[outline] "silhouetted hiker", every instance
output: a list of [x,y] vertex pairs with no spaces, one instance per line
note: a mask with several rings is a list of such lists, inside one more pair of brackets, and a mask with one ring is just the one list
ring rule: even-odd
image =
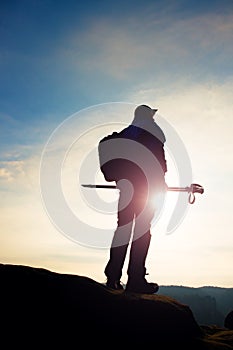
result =
[[164,148],[164,144],[166,140],[163,132],[154,120],[154,116],[157,110],[145,105],[140,105],[135,109],[133,122],[120,132],[120,137],[129,142],[122,147],[121,153],[126,153],[118,161],[118,168],[115,181],[119,192],[117,227],[114,234],[110,250],[110,257],[104,271],[107,278],[106,286],[115,289],[123,289],[121,282],[122,271],[128,247],[131,240],[131,245],[129,253],[129,260],[127,272],[128,278],[125,291],[152,294],[158,291],[159,287],[156,283],[150,283],[145,279],[146,271],[145,263],[151,239],[151,223],[156,211],[156,204],[155,195],[164,190],[165,186],[165,174],[167,170]]

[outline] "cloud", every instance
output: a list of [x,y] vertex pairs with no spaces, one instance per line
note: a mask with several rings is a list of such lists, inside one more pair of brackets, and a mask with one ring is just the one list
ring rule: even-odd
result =
[[24,162],[22,161],[2,161],[4,162],[0,162],[0,177],[2,180],[6,180],[8,182],[13,182],[16,178],[20,176],[24,176],[24,173],[23,168]]
[[0,162],[0,190],[14,191],[16,195],[20,193],[23,194],[30,193],[38,189],[39,179],[39,165],[40,157],[35,151],[35,154],[23,160],[11,161],[4,161]]
[[147,76],[154,74],[166,76],[166,71],[173,75],[178,70],[186,74],[197,69],[208,74],[210,66],[221,65],[223,73],[225,69],[224,64],[230,64],[233,51],[231,41],[233,30],[233,17],[231,13],[224,15],[212,13],[204,15],[198,14],[184,18],[176,17],[167,17],[164,13],[161,17],[156,14],[150,14],[147,18],[143,12],[140,17],[131,15],[127,18],[108,19],[104,18],[93,21],[84,32],[76,31],[66,41],[66,54],[76,67],[85,68],[86,72],[99,72],[117,79],[126,80],[136,74],[141,78],[144,72]]
[[0,168],[0,180],[6,180],[8,182],[13,180],[12,174],[11,173],[8,169],[4,168]]

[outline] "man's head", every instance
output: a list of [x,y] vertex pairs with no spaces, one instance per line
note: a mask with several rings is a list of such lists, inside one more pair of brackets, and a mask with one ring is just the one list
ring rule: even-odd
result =
[[146,118],[150,117],[152,118],[157,111],[159,109],[153,109],[150,107],[146,105],[140,105],[135,109],[134,114],[136,118]]

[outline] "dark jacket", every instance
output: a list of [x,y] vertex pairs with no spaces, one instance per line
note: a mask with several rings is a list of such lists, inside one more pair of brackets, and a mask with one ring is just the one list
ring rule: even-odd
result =
[[121,132],[122,137],[128,138],[138,142],[144,146],[152,152],[159,162],[162,169],[163,169],[164,175],[167,171],[167,164],[165,156],[164,146],[165,140],[166,142],[165,136],[163,132],[159,126],[155,123],[152,123],[153,127],[149,131],[144,128],[139,127],[133,124],[130,125]]

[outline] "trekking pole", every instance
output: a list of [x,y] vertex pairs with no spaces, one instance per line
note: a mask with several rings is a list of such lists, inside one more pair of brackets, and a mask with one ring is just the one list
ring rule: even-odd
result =
[[[203,194],[204,193],[204,189],[201,185],[194,183],[193,182],[190,186],[182,187],[168,187],[167,185],[166,189],[167,191],[180,192],[188,192],[189,194],[188,200],[190,204],[193,204],[195,201],[195,193]],[[96,184],[97,185],[91,184],[82,184],[83,187],[89,188],[112,189],[117,189],[117,187],[116,185],[112,185]]]

